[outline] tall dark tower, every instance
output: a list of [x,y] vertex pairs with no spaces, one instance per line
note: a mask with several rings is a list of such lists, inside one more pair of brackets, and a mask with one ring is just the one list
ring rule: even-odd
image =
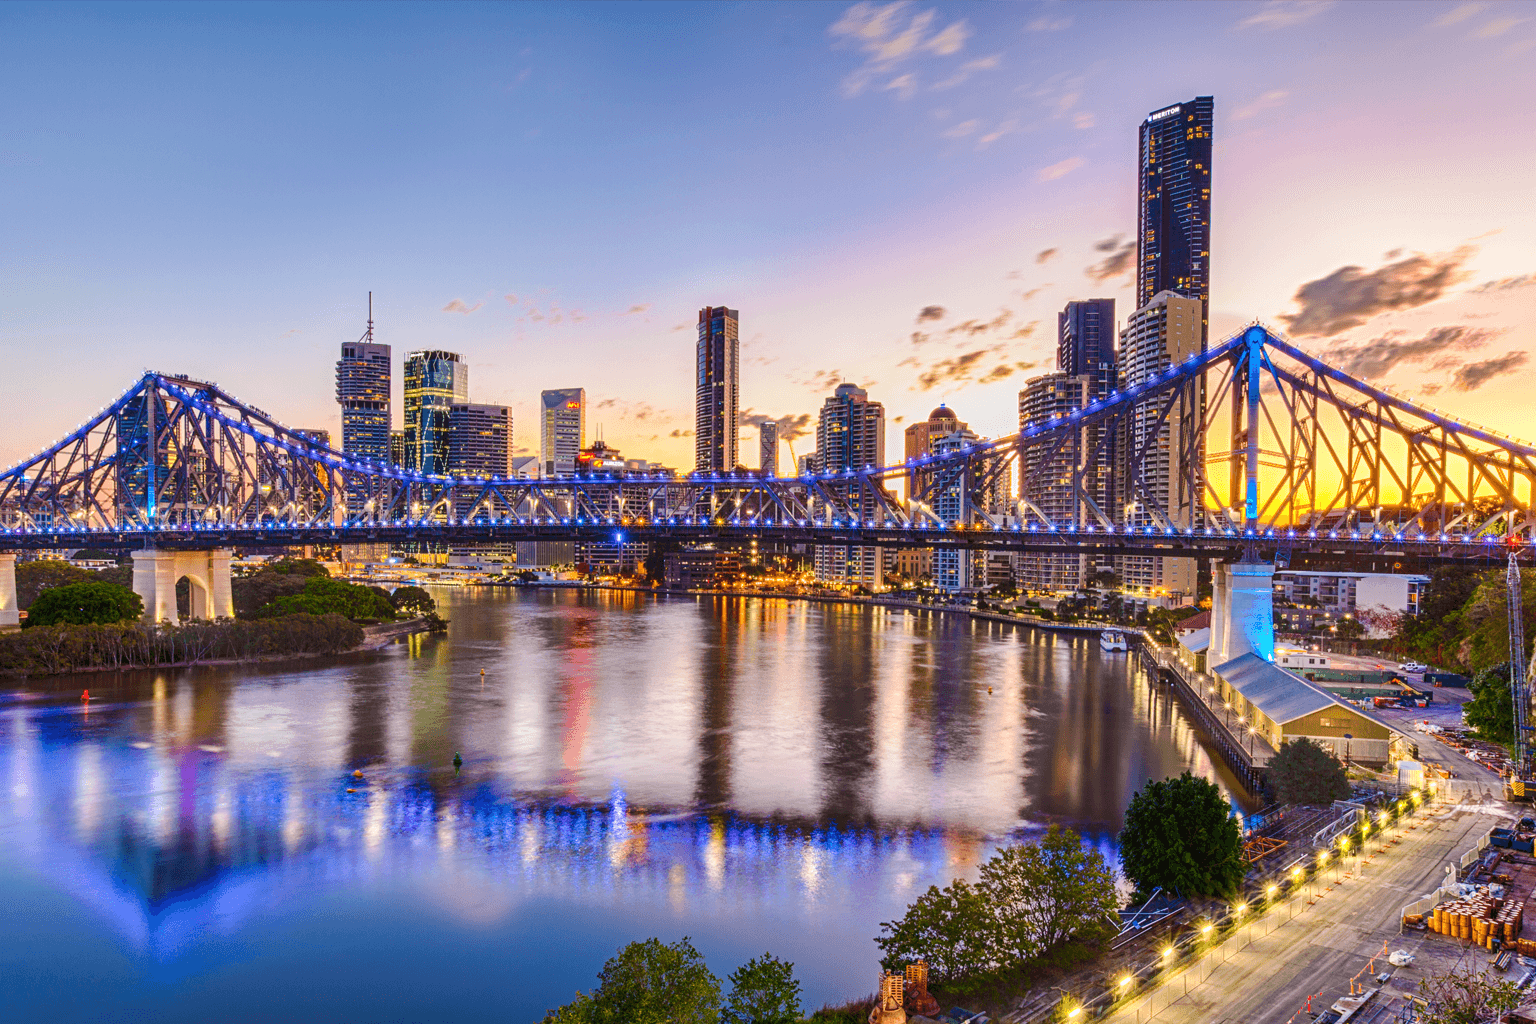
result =
[[341,358],[336,365],[336,394],[341,407],[342,429],[342,451],[350,455],[382,462],[390,460],[391,396],[391,346],[375,343],[370,291],[367,329],[357,342],[342,345]]
[[1213,97],[1204,96],[1155,111],[1142,123],[1140,131],[1138,264],[1137,269],[1137,307],[1145,307],[1160,292],[1167,291],[1202,301],[1203,321],[1208,324]]
[[728,472],[736,467],[738,460],[739,360],[738,311],[724,307],[707,307],[699,311],[696,377],[696,470],[702,472]]
[[1070,302],[1058,316],[1058,370],[1069,377],[1088,376],[1092,378],[1092,394],[1096,399],[1106,395],[1116,387],[1116,337],[1115,304],[1113,299],[1090,299]]

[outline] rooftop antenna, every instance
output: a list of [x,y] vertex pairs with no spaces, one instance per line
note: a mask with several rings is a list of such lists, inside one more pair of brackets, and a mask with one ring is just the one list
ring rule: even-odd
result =
[[372,312],[372,294],[370,290],[368,294],[368,312],[367,329],[364,335],[360,340],[360,343],[373,343],[373,328],[374,324]]

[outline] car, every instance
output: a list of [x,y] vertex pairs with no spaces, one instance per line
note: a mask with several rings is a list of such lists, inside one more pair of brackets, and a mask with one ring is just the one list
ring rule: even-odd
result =
[[1401,664],[1401,669],[1406,672],[1415,673],[1422,673],[1428,671],[1428,666],[1420,662],[1413,661]]

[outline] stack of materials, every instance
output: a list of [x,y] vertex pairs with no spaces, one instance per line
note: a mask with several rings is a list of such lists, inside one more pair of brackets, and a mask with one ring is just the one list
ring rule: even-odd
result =
[[1430,931],[1462,941],[1473,943],[1492,950],[1496,938],[1503,945],[1514,944],[1520,936],[1523,924],[1523,901],[1506,901],[1492,895],[1485,890],[1480,890],[1474,894],[1437,906],[1426,922]]

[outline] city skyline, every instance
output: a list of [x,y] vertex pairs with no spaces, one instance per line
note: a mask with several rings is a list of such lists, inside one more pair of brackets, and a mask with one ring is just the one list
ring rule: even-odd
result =
[[[635,17],[624,8],[529,7],[464,15],[501,49],[465,42],[464,73],[419,102],[380,106],[334,75],[430,76],[440,60],[425,43],[364,67],[362,41],[302,44],[328,71],[274,89],[269,105],[210,120],[233,88],[211,65],[241,69],[296,56],[292,35],[249,7],[220,18],[165,8],[130,25],[109,7],[8,7],[8,79],[47,86],[26,114],[11,112],[12,159],[3,167],[16,215],[2,339],[18,370],[0,392],[14,410],[0,454],[6,464],[64,434],[78,418],[73,408],[24,405],[20,389],[60,347],[82,355],[74,387],[94,406],[147,366],[210,378],[289,421],[343,435],[329,379],[340,346],[358,338],[373,287],[377,341],[399,352],[449,348],[476,365],[475,401],[511,405],[516,419],[536,423],[539,390],[570,382],[569,352],[579,350],[593,419],[620,449],[683,469],[692,464],[693,400],[680,371],[691,350],[690,311],[719,300],[743,311],[741,415],[792,421],[780,436],[800,442],[817,405],[845,379],[879,395],[898,430],[941,400],[962,404],[978,434],[1008,434],[1023,380],[1051,368],[1051,318],[1071,299],[1115,297],[1123,319],[1135,306],[1126,241],[1136,233],[1134,125],[1171,103],[1214,94],[1217,161],[1210,335],[1220,338],[1257,316],[1368,379],[1385,381],[1459,415],[1536,434],[1520,399],[1533,308],[1531,202],[1522,185],[1533,142],[1504,128],[1531,113],[1530,68],[1498,60],[1536,40],[1523,17],[1464,5],[1230,5],[1199,24],[1179,24],[1170,5],[804,5],[789,9],[659,7],[645,38],[662,53],[696,38],[741,41],[751,80],[709,96],[686,70],[650,83],[642,100],[623,99],[643,71],[617,46]],[[751,115],[761,128],[686,172],[670,153],[686,122],[645,104],[685,96],[700,133]],[[163,110],[165,70],[147,57],[64,81],[110,41],[186,65],[208,88],[174,119]],[[378,157],[352,195],[321,185],[298,198],[280,162],[294,156],[339,169],[361,150]],[[1176,38],[1203,53],[1197,69],[1170,58],[1131,78],[1104,62]],[[376,41],[442,35],[424,8],[399,7],[369,29]],[[336,98],[377,140],[294,108],[300,86]],[[629,153],[623,188],[599,159],[568,184],[551,177],[585,146]],[[785,163],[756,156],[806,133],[817,154],[815,192]],[[134,139],[85,105],[93,84],[139,104],[123,112]],[[514,192],[537,194],[550,213],[493,201],[490,182],[519,161]],[[304,16],[315,31],[351,23],[346,8],[314,6]],[[456,180],[462,202],[491,204],[468,222],[441,200]],[[661,182],[682,173],[699,202],[677,205]],[[725,247],[696,244],[706,221],[729,225]],[[516,246],[492,240],[476,223],[518,226]],[[588,227],[552,242],[556,214]],[[1456,159],[1451,140],[1479,148],[1475,167]],[[431,126],[462,102],[456,134]],[[107,177],[97,153],[127,145]],[[616,56],[605,63],[570,50],[579,43]],[[1272,58],[1257,76],[1247,58],[1255,46]],[[240,171],[253,137],[267,157]],[[76,54],[63,59],[51,36],[67,36]],[[861,141],[829,156],[830,136]],[[796,74],[769,73],[774,60],[793,60]],[[742,42],[760,34],[785,51]],[[1492,90],[1509,102],[1470,102]]]

